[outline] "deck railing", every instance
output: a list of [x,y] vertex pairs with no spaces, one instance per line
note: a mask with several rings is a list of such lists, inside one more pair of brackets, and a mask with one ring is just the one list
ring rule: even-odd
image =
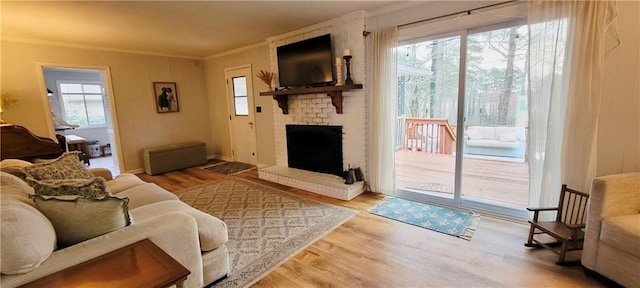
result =
[[404,118],[404,130],[403,149],[418,151],[422,151],[428,153],[446,154],[451,155],[453,151],[453,144],[456,138],[452,128],[447,119],[423,118]]

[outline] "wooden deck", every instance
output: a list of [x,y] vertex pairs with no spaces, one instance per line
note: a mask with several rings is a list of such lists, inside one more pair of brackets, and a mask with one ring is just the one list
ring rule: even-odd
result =
[[[462,195],[463,199],[472,199],[495,202],[497,204],[523,208],[528,206],[529,172],[528,163],[464,157],[463,162]],[[455,156],[406,150],[400,150],[395,153],[396,188],[402,188],[427,194],[437,195],[447,198],[453,198],[454,182]]]

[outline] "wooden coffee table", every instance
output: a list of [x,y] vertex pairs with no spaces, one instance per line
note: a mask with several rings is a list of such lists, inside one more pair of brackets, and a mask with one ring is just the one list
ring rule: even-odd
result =
[[69,268],[68,268],[20,287],[168,287],[174,285],[181,287],[191,272],[148,239],[146,239]]

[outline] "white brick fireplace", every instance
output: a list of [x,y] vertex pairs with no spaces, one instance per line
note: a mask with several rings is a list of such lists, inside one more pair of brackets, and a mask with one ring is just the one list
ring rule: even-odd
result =
[[[343,147],[343,170],[356,167],[360,167],[367,176],[367,115],[366,86],[362,89],[343,92],[343,114],[337,114],[336,109],[331,103],[331,99],[326,93],[302,95],[290,95],[288,99],[289,109],[289,115],[283,114],[276,101],[273,102],[276,156],[276,165],[259,168],[259,178],[343,200],[350,200],[363,192],[363,182],[357,182],[350,185],[344,184],[344,180],[338,176],[291,168],[288,168],[286,131],[285,127],[290,124],[301,125],[323,125],[342,126],[343,136],[342,143]],[[362,33],[365,28],[365,12],[356,12],[340,18],[303,29],[268,39],[270,43],[271,70],[277,74],[276,47],[330,33],[332,38],[334,56],[342,58],[344,49],[350,49],[353,56],[351,63],[351,77],[356,84],[365,84],[365,41]],[[337,70],[345,73],[345,66]]]

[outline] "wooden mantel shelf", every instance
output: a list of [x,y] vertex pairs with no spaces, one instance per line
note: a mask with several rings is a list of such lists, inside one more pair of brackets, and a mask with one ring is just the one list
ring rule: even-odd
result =
[[362,84],[353,84],[349,85],[328,86],[305,88],[300,88],[284,90],[274,91],[260,92],[260,96],[271,96],[278,102],[278,106],[282,109],[282,114],[288,114],[288,97],[291,95],[296,95],[313,94],[326,93],[332,100],[332,104],[336,109],[336,114],[343,114],[343,97],[342,92],[352,90],[364,88]]

